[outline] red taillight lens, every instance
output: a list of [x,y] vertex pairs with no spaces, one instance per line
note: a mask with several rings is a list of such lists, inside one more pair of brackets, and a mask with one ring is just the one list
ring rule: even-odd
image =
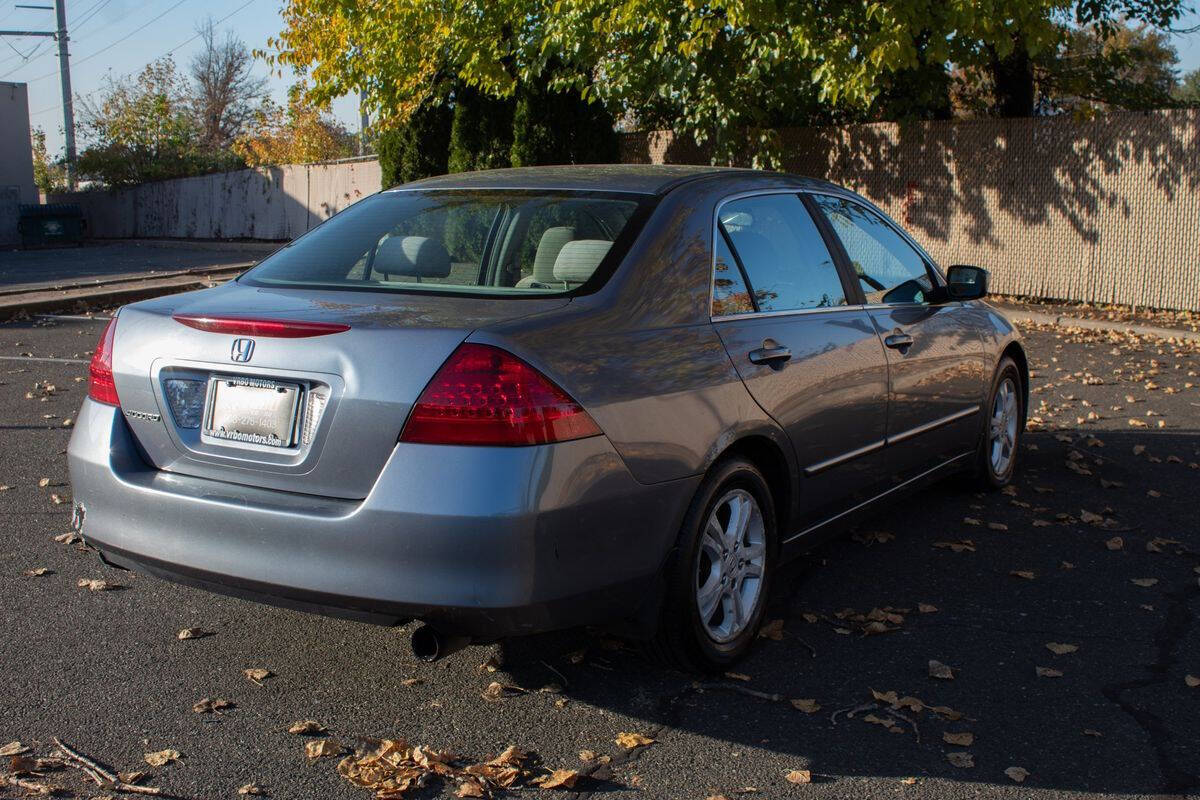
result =
[[88,395],[92,400],[111,405],[119,406],[120,402],[115,387],[112,368],[113,360],[113,342],[115,333],[116,319],[115,317],[107,323],[94,352],[89,367],[89,376]]
[[313,322],[273,319],[181,314],[177,314],[172,317],[177,321],[190,327],[209,332],[238,335],[283,338],[303,338],[343,332],[350,329],[349,325],[337,323]]
[[534,368],[502,349],[487,345],[468,343],[459,346],[426,387],[410,415],[401,436],[403,442],[443,444],[510,446],[544,444],[598,435],[601,431],[590,416],[567,394]]

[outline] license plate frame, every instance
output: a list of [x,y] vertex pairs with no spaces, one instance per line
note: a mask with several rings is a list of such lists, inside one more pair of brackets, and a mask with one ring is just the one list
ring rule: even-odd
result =
[[265,446],[274,449],[287,449],[295,445],[304,390],[300,383],[233,375],[211,375],[208,381],[202,427],[202,436],[228,443]]

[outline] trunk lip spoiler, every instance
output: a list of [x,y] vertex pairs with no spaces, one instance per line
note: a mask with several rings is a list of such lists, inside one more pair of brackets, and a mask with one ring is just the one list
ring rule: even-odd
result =
[[343,323],[307,321],[269,317],[233,315],[176,313],[171,316],[176,322],[201,331],[231,335],[256,336],[267,338],[304,338],[334,334],[349,331],[351,326]]

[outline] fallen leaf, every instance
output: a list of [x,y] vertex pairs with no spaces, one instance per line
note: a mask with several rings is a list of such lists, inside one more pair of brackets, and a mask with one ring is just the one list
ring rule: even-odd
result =
[[87,589],[94,592],[104,591],[108,591],[120,588],[120,585],[108,582],[102,579],[79,579],[77,583],[78,587]]
[[1062,677],[1063,673],[1056,669],[1037,666],[1035,669],[1036,675],[1039,677],[1053,678]]
[[481,692],[481,697],[490,702],[498,702],[510,695],[524,693],[527,691],[521,687],[505,685],[494,681],[489,683],[483,692]]
[[955,751],[946,754],[948,761],[954,766],[960,768],[974,768],[973,754],[963,751]]
[[483,798],[487,796],[481,783],[473,778],[468,778],[460,783],[454,795],[460,798]]
[[141,770],[134,770],[130,771],[122,771],[117,773],[117,777],[121,782],[131,784],[136,784],[143,780],[149,773]]
[[23,574],[28,577],[40,577],[53,574],[53,570],[45,567],[39,567],[30,569],[24,571]]
[[222,699],[214,699],[204,698],[193,705],[193,711],[196,713],[218,713],[224,710],[235,708],[235,703]]
[[1006,531],[1009,529],[1007,525],[1003,523],[994,522],[990,522],[986,525],[990,530],[1001,531]]
[[1045,647],[1057,655],[1067,654],[1076,652],[1079,648],[1078,645],[1053,642],[1045,644]]
[[39,488],[44,488],[48,486],[51,480],[47,477],[44,477],[39,479],[37,484]]
[[1185,675],[1184,682],[1189,688],[1193,688],[1200,687],[1200,677],[1189,674]]
[[26,747],[19,741],[13,741],[1,747],[0,748],[0,757],[8,757],[21,755],[31,752],[30,748]]
[[948,744],[958,746],[968,747],[972,745],[974,741],[974,734],[970,732],[960,732],[956,733],[948,732],[943,732],[943,741]]
[[243,674],[251,681],[261,686],[263,681],[274,676],[274,673],[267,669],[263,668],[252,668],[243,670]]
[[776,619],[763,624],[759,632],[759,637],[769,639],[775,641],[781,641],[783,638],[784,619]]
[[1006,768],[1005,773],[1011,780],[1017,783],[1022,783],[1029,774],[1028,770],[1017,766]]
[[791,770],[786,776],[786,780],[794,784],[810,784],[812,780],[811,770]]
[[1115,536],[1105,541],[1106,548],[1112,551],[1115,551],[1123,549],[1124,545],[1123,537]]
[[862,718],[864,722],[871,724],[876,724],[888,729],[893,728],[896,724],[895,720],[891,718],[883,718],[873,714],[867,714]]
[[953,680],[954,676],[952,668],[945,664],[935,660],[928,661],[928,673],[930,677],[945,680]]
[[579,752],[578,756],[581,761],[590,762],[597,758],[597,755],[594,750],[586,749]]
[[147,764],[156,767],[161,767],[180,758],[181,754],[176,750],[172,749],[165,749],[163,750],[144,754],[144,759]]
[[576,770],[564,769],[556,769],[549,775],[536,782],[543,788],[549,789],[562,788],[573,788],[581,776]]
[[1103,516],[1086,510],[1081,510],[1080,518],[1084,523],[1093,524],[1101,524],[1105,521]]
[[725,677],[730,679],[744,682],[748,682],[752,680],[751,676],[743,673],[733,672],[724,672]]
[[1147,588],[1155,585],[1159,582],[1157,578],[1140,578],[1131,580],[1130,582],[1139,587]]
[[790,702],[794,708],[805,713],[812,714],[820,710],[821,706],[813,699],[792,699]]
[[342,751],[342,748],[336,740],[329,738],[324,739],[312,740],[305,743],[304,751],[307,758],[312,760],[339,755]]
[[296,735],[312,735],[325,733],[327,729],[315,720],[311,719],[293,722],[288,728],[288,733]]
[[239,795],[261,796],[266,794],[266,790],[260,785],[256,783],[249,783],[240,787],[237,791]]
[[918,611],[921,613],[933,613],[938,611],[937,607],[931,604],[923,603],[918,603]]
[[1028,580],[1034,580],[1036,576],[1034,572],[1025,570],[1010,571],[1010,575]]
[[400,684],[406,687],[411,687],[419,685],[424,683],[424,679],[416,677],[402,679]]
[[632,750],[638,747],[647,746],[657,741],[638,733],[630,733],[622,732],[617,735],[615,743],[627,750]]
[[1092,729],[1085,729],[1081,732],[1085,735],[1095,737],[1102,737],[1103,735],[1102,733],[1096,730]]
[[180,640],[185,640],[203,638],[212,635],[210,632],[200,628],[186,628],[181,630],[177,634],[177,638]]
[[962,540],[957,542],[941,541],[933,543],[932,547],[944,549],[949,549],[956,553],[969,552],[976,552],[975,546],[973,540]]

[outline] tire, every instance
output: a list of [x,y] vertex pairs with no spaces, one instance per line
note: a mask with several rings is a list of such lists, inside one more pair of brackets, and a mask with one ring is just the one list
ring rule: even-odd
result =
[[1015,472],[1019,450],[1019,444],[1025,421],[1024,395],[1020,373],[1012,358],[1002,358],[995,372],[984,413],[984,417],[973,470],[976,487],[991,491],[997,490],[1009,484]]
[[[652,656],[687,672],[719,672],[745,655],[755,640],[764,615],[777,551],[776,515],[770,490],[760,471],[748,461],[736,458],[718,462],[698,489],[687,513],[665,570],[665,595],[656,635],[649,646]],[[739,539],[732,522],[734,510],[746,521]],[[714,519],[723,536],[709,530],[709,521]],[[708,601],[702,614],[701,595]]]

